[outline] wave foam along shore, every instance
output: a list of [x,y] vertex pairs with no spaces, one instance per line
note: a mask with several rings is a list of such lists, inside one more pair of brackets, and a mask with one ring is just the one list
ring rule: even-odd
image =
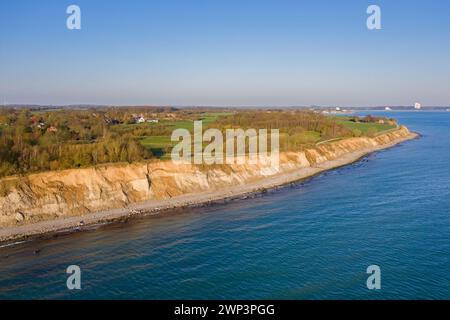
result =
[[[411,132],[402,125],[399,129],[381,134],[372,138],[366,137],[350,138],[319,145],[301,152],[287,152],[280,155],[280,169],[276,170],[260,165],[228,165],[209,168],[193,165],[176,166],[169,161],[106,166],[91,168],[34,174],[24,178],[5,178],[0,182],[12,186],[0,198],[0,242],[18,240],[64,230],[79,230],[95,224],[111,222],[143,214],[153,214],[169,209],[206,204],[221,200],[235,198],[294,182],[317,174],[321,172],[352,163],[370,153],[391,147],[407,140],[417,138],[418,134]],[[19,211],[25,221],[18,225],[15,216]]]

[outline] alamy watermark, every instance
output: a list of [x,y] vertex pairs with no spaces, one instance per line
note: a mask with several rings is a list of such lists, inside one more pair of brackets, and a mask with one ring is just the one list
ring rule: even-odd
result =
[[81,270],[79,266],[75,265],[71,265],[66,269],[66,273],[71,275],[67,278],[66,285],[69,290],[81,290]]
[[366,285],[369,290],[380,290],[381,288],[381,268],[377,265],[371,265],[367,268],[366,273],[370,275],[366,281]]
[[67,17],[66,24],[67,29],[72,30],[80,30],[81,28],[81,10],[79,6],[77,5],[71,5],[67,7],[66,12],[66,13],[70,15]]
[[[225,129],[225,142],[223,132],[218,129],[210,128],[203,133],[203,126],[202,121],[194,121],[194,136],[192,137],[191,132],[186,129],[178,129],[174,130],[171,136],[171,142],[178,142],[171,151],[171,158],[174,163],[181,164],[191,163],[196,164],[264,164],[277,169],[279,168],[279,129],[270,129],[270,137],[267,129]],[[207,147],[203,147],[204,142],[208,143]]]
[[366,21],[366,25],[369,30],[379,30],[382,28],[381,25],[381,8],[377,5],[369,5],[366,11],[369,16]]
[[[372,4],[368,6],[366,12],[369,16],[366,21],[366,25],[369,30],[379,30],[382,28],[381,23],[381,10],[380,6]],[[66,12],[70,16],[68,16],[66,21],[66,25],[69,30],[81,30],[81,10],[78,5],[72,4],[67,7]]]

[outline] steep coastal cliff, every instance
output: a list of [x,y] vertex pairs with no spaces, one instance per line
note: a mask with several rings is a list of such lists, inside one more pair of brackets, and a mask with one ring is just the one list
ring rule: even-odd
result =
[[128,164],[119,164],[90,168],[33,174],[26,177],[11,177],[0,180],[0,227],[11,227],[64,217],[84,215],[100,211],[126,207],[134,203],[172,199],[176,199],[182,195],[221,190],[225,188],[243,186],[272,177],[313,168],[320,168],[312,172],[321,171],[320,167],[328,162],[336,160],[359,151],[362,155],[414,137],[405,126],[398,129],[372,138],[367,137],[351,138],[322,144],[301,152],[284,153],[280,155],[280,166],[277,170],[269,165],[260,164],[254,165],[224,165],[212,167],[203,167],[189,164],[177,165],[169,161]]

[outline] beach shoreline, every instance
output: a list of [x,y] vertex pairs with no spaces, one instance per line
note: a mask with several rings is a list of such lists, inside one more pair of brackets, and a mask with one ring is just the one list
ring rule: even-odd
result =
[[351,164],[372,153],[395,146],[406,141],[418,138],[419,134],[411,132],[406,136],[400,137],[386,144],[366,148],[345,154],[338,158],[311,167],[299,169],[256,180],[243,185],[225,187],[219,190],[185,194],[162,200],[152,200],[131,204],[124,208],[115,209],[90,213],[84,215],[68,217],[0,229],[0,244],[6,244],[50,236],[57,233],[70,233],[89,229],[96,225],[124,221],[134,217],[139,217],[151,215],[157,215],[170,210],[182,208],[203,206],[225,201],[242,198],[268,190],[309,178],[326,171]]

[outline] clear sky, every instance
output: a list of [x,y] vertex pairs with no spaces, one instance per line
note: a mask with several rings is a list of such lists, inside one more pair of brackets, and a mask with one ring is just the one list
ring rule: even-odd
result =
[[[291,0],[4,0],[0,0],[0,103],[79,104],[215,105],[262,105],[266,106],[313,105],[368,106],[383,105],[411,105],[418,100],[425,105],[450,105],[450,0],[341,0]],[[381,6],[382,30],[368,30],[366,26],[366,9],[371,3]],[[81,30],[67,30],[66,25],[66,9],[71,3],[81,7]]]

